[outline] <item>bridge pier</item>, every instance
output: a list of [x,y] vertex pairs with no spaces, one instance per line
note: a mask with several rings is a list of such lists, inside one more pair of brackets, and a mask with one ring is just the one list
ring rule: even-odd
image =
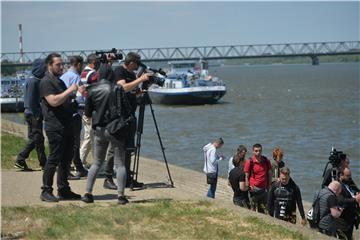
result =
[[316,55],[311,55],[310,57],[312,61],[312,65],[315,65],[313,66],[318,65],[319,65],[320,61],[319,62],[319,57]]

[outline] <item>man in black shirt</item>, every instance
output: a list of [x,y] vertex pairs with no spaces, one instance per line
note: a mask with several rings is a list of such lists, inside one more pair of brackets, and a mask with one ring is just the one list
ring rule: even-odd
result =
[[[124,64],[115,68],[114,72],[115,74],[115,80],[116,84],[121,85],[126,93],[126,96],[131,106],[132,114],[135,116],[137,105],[137,94],[141,93],[138,87],[139,84],[149,79],[148,73],[145,73],[141,76],[138,79],[133,71],[137,71],[141,62],[141,58],[138,54],[133,52],[129,52],[125,58]],[[132,179],[132,175],[130,170],[131,158],[131,153],[134,149],[135,144],[136,122],[130,126],[129,136],[126,139],[126,146],[125,165],[127,176],[126,186],[128,187]],[[112,178],[113,172],[113,167],[108,164],[106,168],[106,174],[107,178],[105,179],[104,186],[106,188],[116,189],[109,183],[113,182]],[[107,157],[108,161],[112,161],[114,155],[112,149],[109,149]],[[142,187],[143,183],[133,182],[133,187]]]
[[290,222],[294,224],[296,223],[296,206],[297,204],[301,217],[301,224],[305,226],[305,215],[303,207],[300,189],[290,177],[290,171],[286,166],[280,169],[279,181],[273,183],[271,187],[269,192],[267,205],[269,214],[270,216]]
[[250,204],[248,194],[248,189],[245,184],[245,175],[244,170],[245,160],[244,162],[245,156],[237,155],[234,156],[233,160],[233,164],[235,167],[230,171],[229,176],[229,181],[234,192],[233,199],[233,203],[238,206],[250,209]]
[[46,57],[45,61],[47,65],[47,71],[40,83],[40,96],[43,100],[41,105],[44,118],[46,135],[47,135],[49,144],[49,154],[43,175],[43,183],[41,197],[40,195],[41,200],[49,202],[57,202],[59,199],[53,195],[53,179],[57,166],[57,179],[58,195],[60,200],[73,199],[80,199],[81,196],[72,192],[67,179],[69,166],[73,155],[73,150],[74,139],[72,125],[73,118],[72,117],[73,111],[70,100],[70,95],[78,89],[77,85],[73,84],[67,88],[63,81],[59,79],[59,78],[63,72],[63,62],[60,55],[56,53],[51,53]]

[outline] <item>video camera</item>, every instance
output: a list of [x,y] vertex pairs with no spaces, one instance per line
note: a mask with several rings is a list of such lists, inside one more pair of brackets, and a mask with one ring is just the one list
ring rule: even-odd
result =
[[330,153],[329,160],[329,161],[332,165],[332,166],[336,168],[340,167],[342,161],[346,159],[346,154],[345,154],[341,151],[337,151],[333,146],[332,149]]
[[164,86],[166,74],[161,68],[159,69],[154,69],[150,68],[144,64],[140,62],[139,66],[140,66],[141,69],[139,71],[137,75],[140,76],[144,73],[150,73],[149,80],[142,83],[142,87],[140,87],[144,90],[147,90],[152,84],[156,84],[161,87]]
[[107,63],[108,61],[107,54],[112,54],[110,55],[113,60],[121,60],[123,59],[123,55],[121,53],[120,54],[116,48],[112,48],[111,50],[105,51],[96,51],[95,54],[97,56],[97,60],[101,62],[102,63]]

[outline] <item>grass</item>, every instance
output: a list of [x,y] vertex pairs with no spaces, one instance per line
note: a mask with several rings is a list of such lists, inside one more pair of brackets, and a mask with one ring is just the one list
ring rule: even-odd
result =
[[292,232],[281,226],[269,224],[256,217],[243,218],[237,214],[225,209],[216,208],[213,204],[207,201],[191,202],[164,200],[156,200],[143,203],[133,203],[122,207],[114,204],[104,205],[93,204],[85,206],[73,205],[57,205],[53,207],[34,206],[16,207],[2,207],[2,237],[13,237],[29,239],[250,239],[308,239],[298,232]]
[[[1,168],[4,169],[10,169],[14,168],[14,164],[16,160],[16,158],[20,151],[23,149],[27,142],[27,140],[2,131],[1,134]],[[29,167],[34,169],[39,168],[39,163],[37,157],[37,155],[35,149],[31,152],[31,153],[28,160],[26,161]],[[47,149],[47,145],[45,148],[46,155],[48,153]]]

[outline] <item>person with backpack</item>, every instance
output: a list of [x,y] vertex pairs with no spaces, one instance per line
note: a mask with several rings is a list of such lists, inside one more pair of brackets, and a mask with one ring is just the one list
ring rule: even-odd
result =
[[128,116],[124,113],[130,112],[125,103],[125,96],[122,86],[114,86],[114,72],[109,64],[102,64],[99,70],[99,75],[100,81],[92,85],[89,89],[89,93],[86,104],[85,113],[88,117],[92,117],[92,128],[95,130],[94,135],[94,161],[89,171],[87,181],[86,192],[82,198],[83,202],[90,203],[94,202],[92,192],[96,177],[105,159],[108,147],[113,150],[116,176],[117,181],[118,203],[123,205],[129,202],[125,196],[126,173],[125,166],[125,135],[114,136],[109,133],[107,126],[114,120],[113,117],[115,113],[120,112],[125,114],[118,116],[118,118],[122,117],[127,120]]
[[304,210],[302,202],[301,193],[299,188],[290,176],[290,171],[288,167],[284,167],[279,170],[279,181],[274,182],[271,187],[269,191],[267,204],[269,215],[276,218],[296,224],[296,206],[297,204],[301,217],[301,224],[304,225],[306,223]]
[[253,156],[246,161],[244,169],[245,175],[246,186],[249,187],[250,195],[250,202],[252,211],[257,211],[261,213],[265,213],[266,209],[267,199],[267,191],[271,185],[272,179],[272,167],[269,159],[262,155],[262,148],[261,144],[257,143],[253,145]]
[[215,194],[216,190],[218,174],[218,162],[225,159],[224,158],[223,156],[219,156],[216,151],[224,145],[224,142],[222,138],[218,138],[220,139],[217,139],[213,142],[208,144],[203,147],[204,155],[204,166],[203,171],[206,173],[207,177],[207,183],[210,185],[207,193],[207,197],[211,198],[215,198]]
[[342,188],[341,184],[337,181],[332,181],[329,186],[324,188],[319,191],[318,195],[319,201],[318,199],[319,209],[319,220],[318,227],[320,232],[329,236],[336,237],[336,223],[335,219],[340,217],[340,216],[344,208],[340,208],[338,202],[337,198],[341,195]]

